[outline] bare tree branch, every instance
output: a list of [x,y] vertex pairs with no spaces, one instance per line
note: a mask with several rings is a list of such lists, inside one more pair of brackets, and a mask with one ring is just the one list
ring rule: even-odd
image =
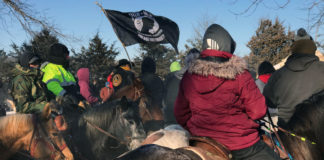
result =
[[[243,11],[238,13],[237,12],[229,11],[233,14],[236,15],[236,16],[245,14],[249,11],[250,11],[253,6],[254,8],[252,14],[255,10],[263,0],[253,0],[249,6]],[[235,4],[237,2],[236,0]]]
[[[18,21],[25,31],[32,35],[35,35],[36,33],[33,28],[35,26],[39,26],[50,31],[55,34],[62,37],[67,37],[64,35],[53,26],[48,23],[46,17],[38,17],[35,15],[39,15],[29,4],[20,0],[2,0],[2,6],[1,11],[7,10],[8,15],[11,19],[13,17]],[[1,19],[3,25],[7,24],[6,23],[6,20],[3,16]]]

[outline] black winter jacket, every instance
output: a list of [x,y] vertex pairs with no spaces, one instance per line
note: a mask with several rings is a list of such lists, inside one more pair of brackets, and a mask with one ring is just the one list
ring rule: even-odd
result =
[[287,60],[284,67],[275,72],[270,78],[264,89],[263,93],[266,98],[267,103],[268,107],[278,108],[279,121],[279,125],[283,126],[285,122],[286,124],[290,119],[295,111],[295,106],[312,96],[314,94],[319,92],[324,89],[324,62],[320,62],[318,57],[312,54],[299,54],[295,53],[290,56]]

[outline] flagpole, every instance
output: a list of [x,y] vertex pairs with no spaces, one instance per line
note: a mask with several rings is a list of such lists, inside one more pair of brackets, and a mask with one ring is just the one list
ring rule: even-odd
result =
[[[106,11],[105,10],[102,6],[103,5],[100,5],[96,0],[95,4],[99,6],[107,18],[111,24],[112,26],[112,24],[108,16],[107,15]],[[126,53],[129,60],[129,62],[131,62],[128,52],[125,45],[124,44],[120,39],[117,35],[117,37],[118,39],[121,43]],[[112,27],[116,35],[118,34],[117,33],[114,27]]]

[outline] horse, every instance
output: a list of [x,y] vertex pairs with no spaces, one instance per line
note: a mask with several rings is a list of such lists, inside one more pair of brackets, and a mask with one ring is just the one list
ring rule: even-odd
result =
[[301,103],[296,106],[296,110],[292,117],[289,121],[285,126],[284,130],[279,131],[279,135],[282,140],[283,145],[291,156],[296,160],[315,160],[324,159],[324,137],[323,139],[324,131],[324,91],[322,91],[316,94],[315,94],[308,99]]
[[67,147],[63,137],[56,126],[54,121],[51,117],[51,104],[47,104],[43,109],[42,113],[38,114],[16,114],[8,116],[0,117],[0,150],[1,160],[5,160],[9,158],[16,153],[25,154],[21,151],[29,151],[30,156],[26,154],[27,157],[32,157],[38,159],[50,159],[59,160],[63,159],[70,160],[74,160],[73,155],[68,147]]
[[138,102],[128,101],[126,97],[122,97],[121,99],[117,99],[92,108],[87,110],[79,116],[70,115],[63,110],[63,115],[67,118],[68,128],[65,132],[66,140],[74,155],[78,159],[112,159],[125,152],[139,146],[146,136],[139,114],[138,107]]
[[[182,147],[178,148],[170,148],[166,146],[162,146],[157,144],[145,144],[138,148],[134,150],[125,153],[114,159],[116,160],[130,160],[128,159],[135,160],[230,160],[231,156],[230,152],[226,148],[226,147],[219,143],[209,138],[203,137],[191,137],[189,141],[189,146]],[[157,135],[160,136],[164,135]]]
[[147,133],[148,134],[163,128],[164,126],[163,113],[161,108],[153,102],[151,98],[149,97],[145,91],[144,85],[143,84],[139,78],[136,78],[132,72],[121,70],[123,69],[119,69],[115,71],[112,77],[112,78],[114,89],[114,93],[110,99],[111,100],[117,99],[122,97],[125,96],[129,99],[133,101],[139,101],[139,108],[140,116],[144,125],[144,128]]
[[[289,121],[284,128],[279,128],[278,133],[284,147],[294,160],[313,160],[324,159],[324,138],[322,137],[324,134],[324,128],[322,127],[324,124],[324,91],[322,91],[316,94],[315,94],[308,99],[297,105],[295,112],[292,117]],[[183,148],[172,149],[167,146],[162,146],[154,144],[148,144],[147,139],[144,140],[145,144],[137,149],[127,153],[117,158],[117,160],[134,159],[132,160],[143,159],[157,160],[164,159],[177,159],[182,160],[203,159],[202,156],[198,156],[187,151],[188,150],[184,151]],[[157,141],[163,134],[155,136],[150,136],[148,138],[154,137],[153,141]]]

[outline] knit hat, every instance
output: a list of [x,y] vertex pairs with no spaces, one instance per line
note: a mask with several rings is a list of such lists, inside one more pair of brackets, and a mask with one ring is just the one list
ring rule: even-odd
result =
[[315,43],[312,38],[306,31],[304,28],[300,28],[297,32],[297,33],[294,38],[294,41],[291,47],[292,54],[293,53],[310,54],[315,54],[315,52],[317,48]]
[[19,63],[22,67],[26,68],[29,68],[29,65],[35,63],[41,59],[34,53],[29,51],[24,52],[20,57],[19,59]]
[[295,41],[296,41],[304,39],[313,40],[311,36],[308,34],[304,28],[300,28],[299,30],[298,28],[297,35],[295,35],[294,40]]
[[258,70],[258,75],[270,74],[276,71],[275,70],[275,69],[271,63],[267,61],[264,61],[259,65]]
[[188,68],[192,62],[198,58],[200,54],[200,51],[198,49],[194,48],[192,48],[188,53],[185,58],[184,61],[185,67],[186,67]]
[[47,57],[47,61],[48,61],[55,64],[64,65],[68,62],[68,57],[69,53],[68,49],[65,45],[58,43],[54,43],[56,44],[51,45],[49,49],[49,51]]
[[227,52],[233,54],[235,50],[236,44],[229,33],[221,26],[217,24],[212,24],[212,25],[208,27],[205,33],[203,38],[203,42],[202,49],[205,50],[207,49],[221,51]]
[[154,60],[150,57],[145,57],[143,61],[142,62],[141,67],[141,71],[142,75],[144,73],[155,73],[156,71],[156,64]]
[[179,62],[175,61],[176,62],[172,62],[170,66],[170,72],[173,72],[181,70],[181,66]]

